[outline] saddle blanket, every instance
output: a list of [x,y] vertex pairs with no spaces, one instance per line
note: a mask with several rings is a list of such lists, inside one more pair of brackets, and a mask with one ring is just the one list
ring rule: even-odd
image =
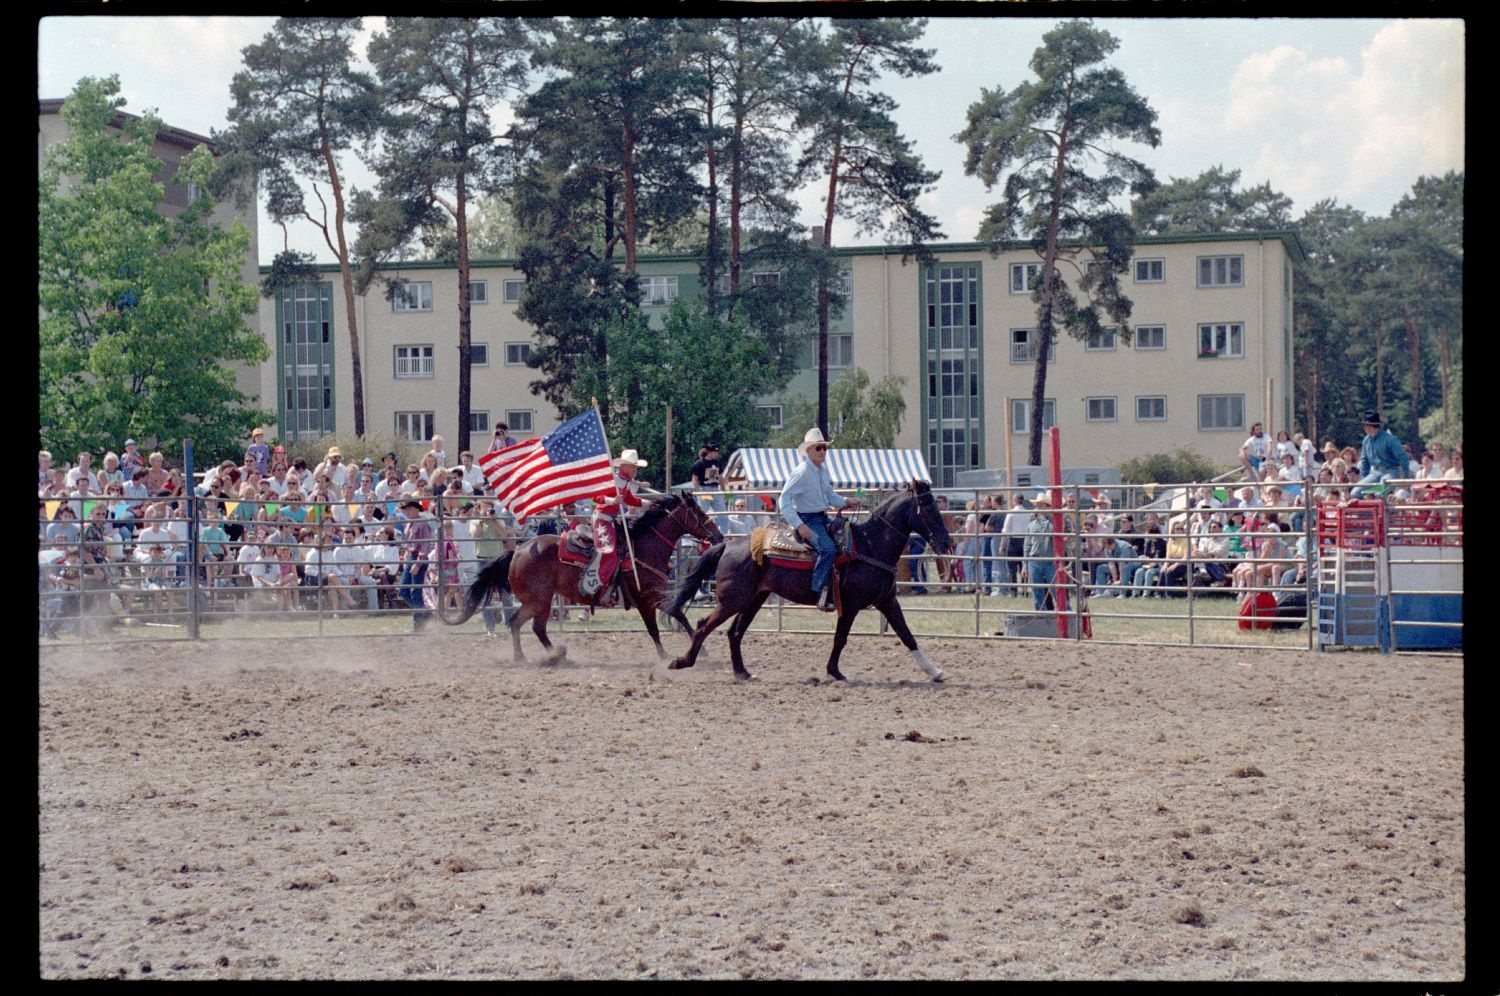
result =
[[[775,527],[757,527],[750,532],[750,553],[758,566],[764,566],[768,560],[773,566],[797,570],[813,570],[816,558],[816,550],[801,539],[793,528],[787,525]],[[841,547],[836,563],[843,563],[856,558],[844,550],[845,535],[836,535],[835,540]]]
[[[574,529],[563,532],[559,537],[557,553],[560,562],[585,569],[593,560],[595,548],[591,530],[585,529]],[[632,561],[622,550],[617,571],[631,571]]]

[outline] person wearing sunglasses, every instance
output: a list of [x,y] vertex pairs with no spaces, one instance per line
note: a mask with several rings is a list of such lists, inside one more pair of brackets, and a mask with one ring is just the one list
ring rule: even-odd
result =
[[842,497],[834,491],[830,472],[825,464],[831,440],[825,439],[821,430],[815,427],[808,430],[798,450],[804,457],[788,477],[780,494],[779,507],[784,518],[796,531],[801,538],[811,543],[817,551],[811,582],[812,591],[818,596],[817,607],[827,613],[835,610],[829,584],[837,551],[836,544],[829,534],[828,509],[857,504],[854,500]]

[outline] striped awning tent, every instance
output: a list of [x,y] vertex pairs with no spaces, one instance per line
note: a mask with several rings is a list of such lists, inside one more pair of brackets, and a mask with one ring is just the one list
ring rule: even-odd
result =
[[[892,489],[903,487],[913,479],[931,482],[931,477],[923,455],[917,450],[831,448],[826,462],[836,489]],[[723,475],[728,485],[753,489],[779,488],[802,458],[796,448],[746,448],[731,453]]]

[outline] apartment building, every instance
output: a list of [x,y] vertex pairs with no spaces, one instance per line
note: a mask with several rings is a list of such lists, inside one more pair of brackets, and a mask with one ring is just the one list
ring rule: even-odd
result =
[[[1290,425],[1292,402],[1292,267],[1303,253],[1294,232],[1141,238],[1123,285],[1134,304],[1130,341],[1110,328],[1086,343],[1059,333],[1049,365],[1042,423],[1060,426],[1065,463],[1110,466],[1130,457],[1187,446],[1227,466],[1255,420],[1274,428]],[[958,471],[1004,466],[1008,442],[1016,464],[1025,462],[1038,331],[1029,285],[1040,264],[1029,248],[992,255],[979,243],[947,243],[933,247],[934,262],[924,267],[885,247],[845,248],[837,292],[847,305],[830,326],[830,376],[857,365],[874,377],[904,377],[907,408],[896,446],[922,449],[938,485],[951,486]],[[367,424],[419,442],[436,432],[453,438],[457,428],[457,270],[446,263],[404,263],[385,272],[406,281],[406,293],[388,299],[378,285],[358,300]],[[346,326],[336,268],[328,266],[325,279],[283,291],[262,303],[261,328],[275,330],[271,361],[262,374],[266,397],[276,396],[282,437],[303,438],[349,428],[348,399],[353,395]],[[510,260],[472,265],[472,433],[485,434],[502,421],[518,436],[544,432],[557,424],[557,412],[530,391],[532,331],[516,314],[524,279]],[[696,257],[658,254],[639,260],[643,308],[662,315],[675,299],[702,296]],[[770,424],[779,425],[787,397],[816,395],[815,345],[810,336],[797,373],[780,396],[761,399]],[[779,274],[751,270],[750,281],[775,282]]]

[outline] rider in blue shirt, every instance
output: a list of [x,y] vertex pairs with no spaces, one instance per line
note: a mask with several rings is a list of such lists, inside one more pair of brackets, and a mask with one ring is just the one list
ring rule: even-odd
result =
[[817,608],[828,613],[834,610],[829,583],[832,573],[837,548],[828,531],[828,511],[829,507],[840,508],[858,503],[839,495],[833,490],[831,474],[825,465],[830,440],[826,440],[819,428],[815,427],[807,431],[798,449],[804,458],[788,477],[780,494],[779,506],[783,516],[802,538],[812,543],[817,551],[811,582],[812,590],[818,597]]

